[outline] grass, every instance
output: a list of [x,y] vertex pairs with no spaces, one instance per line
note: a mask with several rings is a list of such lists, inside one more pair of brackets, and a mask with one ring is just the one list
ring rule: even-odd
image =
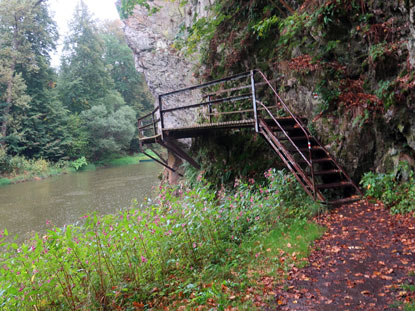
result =
[[265,286],[262,281],[265,275],[273,278],[277,283],[294,264],[303,265],[302,258],[307,255],[310,243],[322,233],[322,229],[306,220],[321,207],[307,197],[293,177],[282,172],[270,171],[266,173],[267,185],[248,184],[236,181],[233,192],[217,191],[203,180],[189,187],[161,188],[157,199],[148,201],[142,206],[118,214],[101,217],[86,214],[84,225],[50,229],[44,237],[35,236],[25,244],[6,243],[2,245],[4,249],[0,254],[0,306],[4,311],[19,310],[156,310],[190,308],[225,310],[234,307],[240,310],[254,310],[259,306],[253,297],[263,295]]

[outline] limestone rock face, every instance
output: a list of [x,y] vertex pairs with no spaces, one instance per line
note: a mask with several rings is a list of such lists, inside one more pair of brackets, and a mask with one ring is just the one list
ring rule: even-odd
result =
[[410,56],[409,55],[409,60],[412,66],[415,68],[415,0],[410,0],[408,3],[409,26],[409,27],[411,35],[408,41],[408,49]]
[[[200,17],[208,14],[209,0],[190,1],[186,6],[181,7],[178,1],[154,0],[151,5],[160,8],[157,13],[149,14],[147,9],[137,5],[131,17],[124,21],[124,31],[129,45],[133,52],[135,57],[136,69],[144,74],[148,86],[155,99],[155,106],[158,106],[158,95],[196,84],[198,83],[192,74],[193,63],[173,48],[173,40],[183,27],[190,26],[195,15]],[[163,99],[163,109],[171,108],[188,103],[197,102],[200,98],[199,92],[188,92],[177,96],[171,96]],[[197,109],[183,116],[172,113],[165,113],[165,127],[179,126],[188,124],[196,119]]]

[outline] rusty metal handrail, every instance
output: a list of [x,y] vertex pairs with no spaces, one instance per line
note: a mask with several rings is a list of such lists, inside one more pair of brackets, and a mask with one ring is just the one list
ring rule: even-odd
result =
[[262,107],[263,105],[263,110],[265,110],[269,115],[272,119],[277,125],[287,138],[290,142],[300,154],[306,162],[307,165],[308,163],[308,166],[311,166],[311,164],[309,160],[307,159],[303,153],[298,147],[292,140],[288,134],[281,125],[268,108],[262,102],[257,100],[257,104],[258,102]]
[[[284,107],[285,111],[289,113],[291,117],[292,117],[299,127],[304,133],[307,139],[308,148],[309,152],[309,161],[305,158],[303,154],[292,141],[291,139],[272,115],[271,115],[274,120],[281,129],[285,135],[300,153],[306,161],[310,168],[312,179],[313,189],[314,199],[316,196],[315,180],[314,171],[312,158],[311,151],[311,145],[310,136],[307,131],[304,127],[302,123],[291,111],[279,95],[274,88],[263,72],[257,69],[253,70],[254,73],[259,73],[264,81],[266,82],[271,89],[281,105]],[[264,107],[266,106],[261,103]],[[269,114],[271,112],[267,111]]]

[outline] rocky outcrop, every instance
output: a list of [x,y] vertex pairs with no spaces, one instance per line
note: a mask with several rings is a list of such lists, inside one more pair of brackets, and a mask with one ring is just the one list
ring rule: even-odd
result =
[[[193,85],[197,83],[192,70],[195,64],[191,59],[183,57],[173,46],[173,42],[177,34],[192,24],[195,17],[207,16],[208,8],[211,4],[209,0],[190,1],[187,5],[182,7],[178,1],[155,0],[148,3],[153,7],[157,7],[158,11],[151,15],[146,8],[137,5],[132,15],[124,21],[124,30],[128,44],[133,51],[137,70],[143,73],[149,88],[155,99],[155,106],[158,106],[158,95]],[[168,127],[188,125],[196,120],[198,111],[195,109],[185,114],[164,113],[164,127]],[[187,93],[163,98],[163,109],[171,108],[188,103],[200,101],[201,96],[197,91],[187,92]],[[169,165],[176,169],[181,165],[181,161],[172,154],[168,154]],[[168,182],[174,183],[178,176],[168,171]]]
[[[321,140],[354,178],[358,180],[362,174],[370,169],[385,171],[396,168],[401,159],[413,165],[415,150],[415,120],[412,116],[415,110],[413,100],[415,87],[396,94],[402,99],[373,113],[374,117],[366,123],[365,114],[373,112],[369,109],[365,111],[364,105],[347,110],[336,107],[334,111],[320,115],[318,110],[325,104],[320,94],[315,95],[317,83],[325,79],[331,83],[332,76],[323,77],[317,73],[301,74],[281,69],[275,70],[285,75],[285,79],[280,90],[285,90],[282,95],[296,113],[313,121],[310,126]],[[339,25],[332,23],[332,30],[324,28],[326,36],[321,35],[323,30],[311,31],[309,41],[316,41],[318,47],[324,47],[329,39],[331,43],[338,40],[337,47],[327,52],[329,61],[340,57],[347,68],[347,79],[355,81],[362,81],[362,88],[369,88],[368,93],[373,95],[380,86],[380,82],[391,82],[398,86],[407,63],[409,71],[415,69],[415,0],[393,0],[389,1],[373,0],[368,6],[372,10],[367,16],[374,30],[379,31],[378,38],[372,37],[371,31],[364,32],[346,16],[341,16]],[[196,17],[208,16],[212,0],[191,0],[182,8],[177,1],[153,0],[152,5],[161,7],[157,13],[150,16],[145,8],[137,7],[131,17],[124,21],[127,40],[135,55],[137,70],[143,72],[152,93],[157,100],[157,95],[197,83],[193,75],[193,65],[199,65],[197,60],[185,57],[173,47],[173,41],[186,27],[191,25]],[[177,96],[166,99],[165,107],[172,107],[187,102],[199,100],[200,94],[190,92],[181,96]],[[182,118],[173,114],[166,116],[166,127],[181,125],[196,120],[197,111]],[[291,51],[291,58],[313,53],[313,51],[296,48]],[[243,54],[242,59],[252,57],[248,63],[255,68],[257,60],[254,48],[251,55]],[[369,52],[383,54],[377,64],[369,56]],[[226,31],[234,31],[233,26],[225,29],[226,41],[221,43],[231,50]],[[397,43],[399,48],[391,52],[383,53],[391,43]],[[286,0],[289,5],[297,10],[298,2],[294,0]],[[325,1],[313,1],[321,5]],[[245,40],[244,44],[249,45],[250,40]],[[389,28],[392,39],[386,32]],[[221,60],[223,55],[216,57]]]
[[411,35],[408,39],[408,50],[410,55],[409,60],[414,69],[415,67],[415,0],[409,0],[408,3],[407,11],[409,18],[409,27]]
[[[208,14],[207,8],[210,4],[208,0],[193,1],[182,7],[178,1],[170,1],[156,0],[149,3],[160,10],[156,13],[150,15],[146,8],[137,5],[132,16],[124,21],[124,30],[129,46],[134,52],[136,67],[138,71],[143,73],[150,90],[154,97],[157,106],[158,95],[196,84],[192,69],[195,64],[192,59],[183,57],[173,46],[173,42],[177,34],[192,24],[194,16],[200,17]],[[196,102],[201,96],[196,92],[190,92],[180,96],[171,96],[163,99],[163,108],[172,108],[187,102]],[[183,125],[195,119],[196,110],[193,114],[188,114],[184,117],[173,114],[165,114],[165,127]]]
[[[399,69],[405,76],[408,69],[413,70],[415,63],[415,0],[408,1],[392,1],[387,3],[376,1],[372,3],[374,15],[380,25],[385,22],[393,24],[396,30],[396,42],[407,42],[393,53],[385,53],[384,57],[375,62],[364,65],[351,56],[348,65],[349,72],[355,72],[355,76],[372,88],[372,92],[380,87],[379,82],[386,81],[395,84],[392,96],[403,94],[400,99],[376,111],[371,111],[366,105],[351,107],[347,109],[337,108],[333,111],[319,114],[320,108],[326,104],[320,94],[316,93],[316,86],[322,79],[321,72],[314,72],[305,75],[280,67],[286,77],[284,83],[284,97],[295,112],[313,121],[311,127],[326,146],[337,158],[355,180],[359,180],[362,174],[370,169],[380,172],[396,170],[400,162],[404,161],[415,167],[415,121],[414,117],[415,109],[413,88],[399,84]],[[350,37],[349,40],[340,43],[336,52],[341,57],[346,54],[359,56],[362,48],[366,45],[365,38]]]

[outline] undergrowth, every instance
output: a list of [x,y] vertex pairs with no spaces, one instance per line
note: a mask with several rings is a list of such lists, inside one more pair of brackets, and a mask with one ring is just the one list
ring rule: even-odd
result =
[[400,165],[397,173],[393,172],[389,173],[377,173],[369,172],[364,175],[361,181],[361,185],[366,189],[366,195],[380,200],[384,203],[386,207],[390,208],[393,214],[400,213],[402,214],[415,212],[415,202],[413,198],[415,197],[415,173],[406,166]]
[[43,236],[37,235],[24,244],[1,243],[3,250],[0,254],[0,308],[5,311],[18,310],[136,310],[176,310],[181,306],[222,310],[235,305],[241,310],[253,310],[256,305],[252,297],[259,275],[266,273],[276,278],[283,278],[286,271],[307,255],[309,243],[322,234],[322,229],[316,225],[307,221],[310,216],[319,212],[321,207],[306,196],[294,178],[282,171],[270,171],[265,172],[266,184],[236,182],[232,192],[210,190],[212,186],[202,179],[191,187],[171,187],[161,188],[157,199],[118,214],[101,217],[86,214],[83,225],[51,229]]

